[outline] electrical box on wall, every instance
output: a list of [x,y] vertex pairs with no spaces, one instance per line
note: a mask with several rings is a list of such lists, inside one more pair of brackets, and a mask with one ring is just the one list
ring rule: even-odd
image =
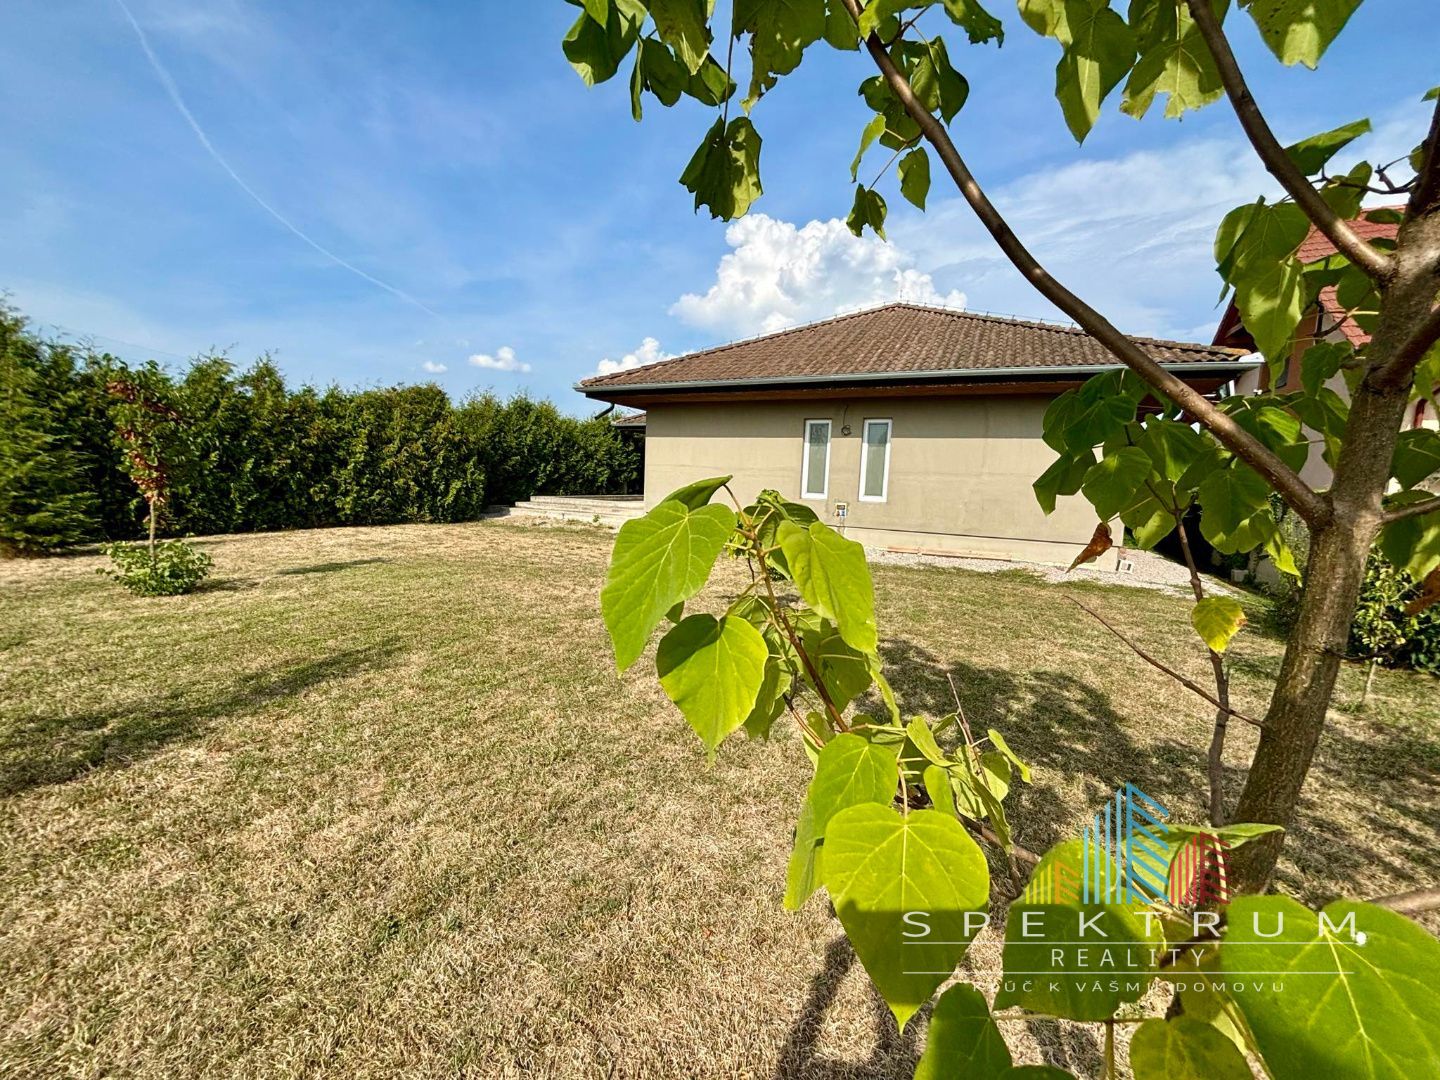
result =
[[835,515],[838,519],[843,520],[848,516],[848,502],[837,502],[835,505]]

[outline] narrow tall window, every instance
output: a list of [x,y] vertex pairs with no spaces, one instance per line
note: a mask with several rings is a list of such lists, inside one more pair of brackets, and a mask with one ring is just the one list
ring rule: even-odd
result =
[[802,467],[802,498],[825,500],[828,492],[828,482],[831,424],[830,420],[806,420]]
[[888,493],[888,473],[892,422],[888,419],[868,419],[864,421],[861,459],[861,476],[860,497],[862,501],[884,502]]

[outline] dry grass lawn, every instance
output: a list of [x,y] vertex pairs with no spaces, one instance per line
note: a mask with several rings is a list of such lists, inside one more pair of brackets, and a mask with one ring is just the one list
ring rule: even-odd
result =
[[[916,1040],[896,1035],[820,897],[797,916],[781,910],[784,858],[808,768],[790,731],[766,745],[732,740],[712,769],[644,663],[617,681],[595,604],[612,537],[601,530],[494,523],[229,537],[203,541],[218,567],[212,585],[188,598],[136,600],[95,574],[95,556],[0,565],[0,1071],[5,1076],[909,1076]],[[973,723],[998,726],[1039,771],[1010,811],[1023,843],[1038,849],[1076,831],[1115,785],[1133,780],[1185,818],[1201,817],[1207,708],[1126,652],[1063,597],[1071,590],[1199,680],[1207,674],[1178,597],[1130,588],[1045,585],[1024,574],[881,566],[875,571],[888,666],[907,711],[949,712],[952,673]],[[1439,881],[1440,696],[1435,679],[1385,672],[1364,718],[1349,715],[1364,675],[1348,668],[1280,884],[1307,899],[1389,892]],[[1239,706],[1259,713],[1280,645],[1253,627],[1234,646]],[[1090,1035],[1030,1025],[1026,1054],[1087,1073],[1098,1049]],[[1240,726],[1229,748],[1235,784],[1254,737]],[[998,956],[990,930],[967,963],[992,968]]]

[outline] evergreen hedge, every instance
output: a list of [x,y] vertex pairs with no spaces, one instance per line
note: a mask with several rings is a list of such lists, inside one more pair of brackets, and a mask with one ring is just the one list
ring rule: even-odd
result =
[[129,540],[142,534],[145,505],[122,466],[113,399],[105,388],[120,375],[140,376],[183,416],[178,454],[170,464],[172,494],[163,507],[161,534],[175,536],[313,527],[473,520],[489,505],[518,502],[535,494],[612,494],[625,492],[638,475],[639,457],[604,418],[579,419],[563,415],[549,402],[481,394],[456,404],[435,384],[359,390],[290,388],[268,356],[243,371],[223,356],[200,358],[177,376],[151,363],[135,369],[113,356],[40,339],[13,310],[0,308],[0,550],[12,554],[38,553],[83,540]]

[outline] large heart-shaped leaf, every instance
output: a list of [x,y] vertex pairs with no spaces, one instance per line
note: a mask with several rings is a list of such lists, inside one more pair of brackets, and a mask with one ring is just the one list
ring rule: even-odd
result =
[[741,726],[754,708],[763,683],[768,652],[764,638],[754,626],[738,616],[725,616],[718,620],[706,613],[687,617],[662,638],[657,654],[657,668],[662,689],[679,708],[711,754],[724,738]]
[[844,538],[818,520],[805,528],[788,521],[780,523],[777,535],[795,586],[806,603],[823,617],[835,623],[844,641],[854,649],[873,654],[877,647],[873,586],[862,544]]
[[986,1080],[1000,1076],[1012,1067],[1012,1057],[996,1022],[991,1015],[984,995],[974,986],[958,984],[945,991],[936,1004],[930,1020],[925,1051],[916,1067],[913,1080],[948,1080],[957,1076]]
[[794,845],[787,870],[786,909],[797,910],[821,883],[818,868],[825,831],[832,817],[841,810],[862,803],[889,804],[894,798],[897,786],[897,744],[879,745],[852,733],[842,733],[827,743],[819,753],[815,774],[811,781],[796,830]]
[[680,501],[664,500],[641,518],[626,522],[617,534],[606,583],[601,593],[601,613],[612,641],[618,669],[624,671],[639,657],[654,630],[676,604],[694,596],[702,588],[735,523],[734,513],[722,505],[706,505],[693,510]]
[[826,831],[821,875],[839,917],[860,960],[902,1028],[951,974],[983,922],[978,917],[966,918],[966,913],[984,911],[989,896],[989,875],[984,855],[958,820],[931,809],[902,814],[889,807],[867,802],[842,810],[832,818]]
[[[1021,900],[1011,906],[1007,920],[1003,964],[1006,979],[994,1002],[997,1008],[1013,1005],[1075,1020],[1096,1021],[1110,1018],[1121,1003],[1139,1000],[1153,978],[1153,950],[1161,947],[1161,932],[1156,920],[1146,920],[1126,904],[1084,902],[1082,841],[1071,840],[1052,847],[1041,859]],[[1112,859],[1104,853],[1091,850],[1092,874],[1101,880],[1120,880]]]
[[1130,1048],[1130,1061],[1135,1080],[1252,1080],[1252,1073],[1243,1055],[1229,1039],[1209,1024],[1183,1015],[1166,1020],[1152,1019],[1140,1025],[1133,1036]]
[[1403,1080],[1440,1075],[1440,942],[1413,921],[1374,905],[1344,901],[1329,904],[1319,915],[1285,896],[1243,896],[1229,906],[1227,930],[1219,950],[1219,965],[1227,983],[1243,982],[1245,991],[1233,995],[1275,1080],[1315,1080],[1319,1077],[1344,1077],[1348,1080]]

